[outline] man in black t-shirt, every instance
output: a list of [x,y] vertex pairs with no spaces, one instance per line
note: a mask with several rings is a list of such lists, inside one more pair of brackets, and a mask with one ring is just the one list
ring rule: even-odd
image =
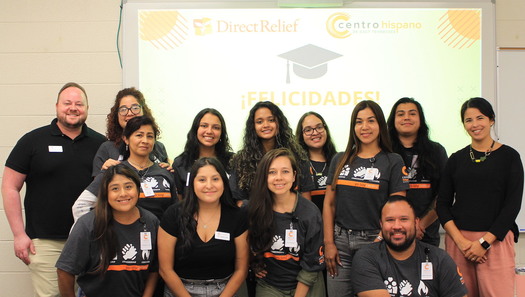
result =
[[351,276],[352,285],[358,297],[401,297],[405,296],[416,297],[457,297],[466,296],[467,292],[461,275],[456,265],[446,252],[434,246],[415,240],[419,218],[416,218],[413,204],[403,196],[391,196],[382,209],[381,216],[381,232],[384,240],[361,248],[354,257]]
[[[75,83],[68,83],[60,89],[56,105],[56,118],[48,125],[34,130],[26,134],[19,140],[6,160],[2,183],[2,193],[5,212],[13,234],[15,255],[29,267],[36,296],[59,296],[55,264],[66,240],[73,221],[71,207],[78,196],[92,180],[91,175],[93,158],[98,148],[105,140],[104,136],[90,129],[85,125],[88,109],[87,95],[82,87]],[[25,229],[23,219],[20,192],[25,182],[26,194],[24,199],[25,217]]]

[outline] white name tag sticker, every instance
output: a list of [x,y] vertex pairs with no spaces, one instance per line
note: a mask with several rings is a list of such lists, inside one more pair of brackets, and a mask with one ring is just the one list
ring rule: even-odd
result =
[[59,153],[63,152],[63,147],[61,146],[52,145],[48,146],[49,153],[50,152],[54,153],[61,152]]
[[421,279],[424,280],[432,280],[433,278],[433,272],[432,263],[430,262],[424,262],[422,263],[421,264]]
[[142,182],[141,185],[142,192],[144,193],[145,197],[151,197],[155,196],[155,194],[153,190],[149,184],[145,182]]
[[149,232],[140,232],[140,240],[141,250],[151,250],[152,248],[151,237],[151,233]]
[[230,233],[217,231],[215,233],[215,238],[219,240],[230,241]]
[[285,247],[297,247],[297,230],[293,229],[286,229],[285,232],[286,232],[285,237]]

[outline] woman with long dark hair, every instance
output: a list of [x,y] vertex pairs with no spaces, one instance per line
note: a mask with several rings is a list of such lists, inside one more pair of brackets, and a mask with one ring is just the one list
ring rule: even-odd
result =
[[308,159],[306,153],[296,141],[287,119],[277,105],[269,101],[260,101],[255,104],[250,111],[245,127],[242,147],[232,159],[232,174],[230,178],[230,185],[235,199],[240,205],[243,200],[248,200],[251,187],[254,180],[257,165],[267,151],[277,148],[287,148],[291,150],[299,165],[299,170],[298,174],[299,180],[299,190],[306,198],[310,199],[310,191],[314,189],[313,183],[310,177],[305,174],[308,170]]
[[518,227],[515,221],[521,207],[524,182],[524,171],[519,153],[509,146],[500,143],[492,138],[491,129],[495,122],[495,113],[490,103],[484,98],[477,97],[467,100],[461,107],[461,121],[472,142],[464,148],[451,155],[447,163],[440,185],[437,208],[440,221],[446,231],[445,244],[446,249],[458,266],[465,281],[469,296],[513,296],[515,279],[515,253],[514,244],[519,239]]
[[226,296],[236,296],[237,292],[247,276],[249,251],[247,240],[247,234],[246,213],[235,205],[228,185],[226,172],[221,162],[215,158],[204,157],[196,160],[191,169],[189,179],[189,186],[182,201],[168,208],[162,220],[159,231],[159,251],[160,273],[166,284],[165,296],[196,296],[203,297]]
[[415,205],[416,216],[420,218],[419,228],[417,232],[417,238],[422,241],[436,246],[440,245],[439,224],[435,208],[440,178],[448,158],[444,147],[438,143],[430,140],[429,135],[429,130],[421,104],[412,98],[402,97],[393,106],[387,122],[388,129],[392,143],[393,151],[401,156],[407,169],[410,189],[407,193],[407,198]]
[[137,297],[153,296],[153,294],[158,277],[156,258],[156,238],[159,221],[153,214],[142,208],[136,206],[139,196],[140,180],[135,171],[121,163],[106,170],[102,178],[95,210],[79,219],[74,226],[56,265],[61,296],[68,297],[76,297],[74,287],[76,275],[77,283],[86,296]]
[[185,190],[189,183],[188,179],[190,168],[196,160],[202,157],[215,157],[220,161],[228,173],[229,171],[229,163],[233,153],[229,141],[225,121],[222,115],[218,110],[211,108],[205,108],[198,113],[195,117],[189,132],[187,134],[187,140],[183,152],[174,161],[172,167],[175,171],[175,181],[177,185],[177,190],[180,196],[184,196]]
[[[146,116],[139,116],[128,121],[123,133],[123,138],[125,145],[122,164],[132,169],[140,176],[141,180],[139,189],[140,193],[140,197],[138,205],[152,212],[160,219],[167,208],[177,200],[177,194],[173,174],[152,161],[150,157],[152,151],[159,131],[156,124],[153,119]],[[75,221],[81,216],[90,211],[94,206],[97,199],[95,195],[101,183],[103,173],[100,173],[88,187],[81,194],[74,204],[72,208]]]
[[304,174],[309,174],[313,181],[315,188],[311,193],[311,199],[318,207],[322,213],[323,207],[324,197],[326,190],[326,182],[331,160],[337,152],[334,144],[332,140],[328,126],[322,116],[315,112],[311,111],[302,115],[298,122],[296,131],[296,135],[298,142],[308,154],[309,160],[309,171]]
[[[122,136],[127,123],[131,119],[137,116],[145,116],[153,118],[152,112],[147,105],[143,93],[133,87],[123,89],[117,93],[114,104],[106,118],[107,126],[106,136],[108,140],[100,146],[93,161],[93,176],[97,176],[101,170],[106,169],[110,166],[117,164],[124,159],[122,152],[123,140]],[[156,163],[160,163],[163,168],[169,167],[169,159],[164,145],[157,140],[150,154],[150,160]],[[156,132],[160,135],[160,129]]]
[[325,290],[322,272],[324,268],[322,219],[318,208],[311,202],[301,196],[296,190],[297,165],[292,152],[286,148],[272,149],[264,155],[259,164],[256,173],[248,207],[249,229],[249,240],[254,257],[252,267],[258,278],[256,292],[256,297],[273,296],[291,297],[296,296],[325,296]]
[[389,196],[396,195],[405,196],[408,185],[406,174],[402,158],[391,151],[391,145],[384,116],[380,106],[374,101],[366,100],[358,103],[352,112],[349,139],[345,152],[337,154],[332,161],[329,172],[323,212],[325,251],[327,270],[329,275],[327,283],[329,297],[355,296],[350,284],[350,270],[353,256],[360,247],[380,239],[380,208]]

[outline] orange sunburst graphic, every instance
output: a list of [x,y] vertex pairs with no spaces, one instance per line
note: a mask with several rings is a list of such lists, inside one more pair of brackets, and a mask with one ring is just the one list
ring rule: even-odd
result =
[[481,28],[481,16],[479,10],[448,10],[440,19],[440,23],[438,27],[439,35],[442,41],[452,48],[462,49],[463,48],[468,48],[473,45],[476,41],[480,40]]
[[172,49],[181,45],[182,45],[188,36],[189,28],[187,24],[188,22],[178,11],[146,11],[140,12],[139,19],[139,26],[140,38],[143,40],[148,41],[154,46],[159,49]]

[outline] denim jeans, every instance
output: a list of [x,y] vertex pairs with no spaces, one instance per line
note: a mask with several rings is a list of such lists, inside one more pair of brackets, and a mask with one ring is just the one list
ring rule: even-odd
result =
[[[217,297],[221,294],[230,278],[230,275],[226,278],[221,279],[201,280],[197,280],[187,279],[181,278],[185,288],[192,297]],[[168,286],[165,286],[164,297],[174,297],[173,293],[169,290]]]
[[375,240],[380,230],[364,230],[360,231],[350,230],[346,230],[336,225],[334,229],[334,242],[337,248],[340,260],[341,260],[342,266],[338,266],[338,274],[332,278],[331,276],[327,276],[327,288],[329,297],[354,297],[355,293],[351,287],[350,278],[350,273],[353,257],[356,251],[363,246],[371,243]]

